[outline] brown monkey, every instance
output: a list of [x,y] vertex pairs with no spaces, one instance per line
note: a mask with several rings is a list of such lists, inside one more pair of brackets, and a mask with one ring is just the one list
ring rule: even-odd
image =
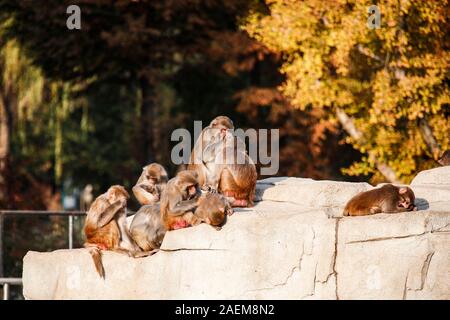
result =
[[[219,140],[223,139],[228,129],[234,129],[234,125],[232,120],[225,116],[218,116],[212,120],[208,126],[203,129],[192,150],[188,166],[188,170],[195,170],[198,175],[198,180],[201,187],[205,186],[209,172],[207,167],[208,163],[205,162],[204,155],[204,151],[207,146],[213,143],[217,143]],[[214,161],[214,159],[209,159],[209,161]]]
[[[205,158],[214,157],[214,161],[209,161],[207,167],[210,173],[207,180],[206,184],[210,186],[212,190],[217,190],[230,198],[233,207],[247,207],[252,206],[256,188],[257,174],[255,164],[248,155],[245,148],[245,144],[242,140],[235,136],[228,130],[225,136],[219,143],[211,144],[205,149]],[[209,149],[215,149],[213,152]]]
[[439,164],[443,166],[447,166],[450,165],[450,149],[444,152],[438,161]]
[[194,213],[198,217],[204,222],[212,226],[217,230],[220,230],[226,218],[226,215],[233,215],[233,210],[228,201],[225,197],[216,193],[206,193],[201,195],[198,201],[198,206]]
[[164,167],[157,163],[151,163],[143,168],[143,171],[136,184],[132,189],[135,196],[141,205],[146,205],[153,204],[159,201],[161,193],[168,181],[168,176],[167,172]]
[[193,212],[197,207],[197,202],[201,193],[198,182],[198,176],[196,172],[191,170],[184,170],[186,171],[181,171],[173,178],[169,180],[161,196],[160,209],[162,224],[166,230],[174,230],[196,225],[197,225],[202,221],[194,215]]
[[417,208],[414,204],[415,196],[412,190],[408,187],[398,187],[391,184],[386,184],[380,188],[360,193],[353,197],[347,204],[343,213],[344,216],[359,216],[380,213],[393,213],[417,210]]
[[161,220],[160,208],[160,204],[158,203],[153,205],[145,205],[140,208],[134,217],[130,226],[130,232],[133,239],[137,244],[147,255],[153,253],[159,249],[166,232]]
[[[138,253],[134,256],[148,255],[154,253],[160,248],[166,232],[161,220],[160,209],[160,204],[142,206],[138,211],[134,217],[130,227],[130,232],[133,239],[144,252]],[[224,223],[226,214],[231,215],[233,211],[226,198],[218,194],[207,193],[199,197],[197,202],[198,206],[194,213],[199,218],[200,222],[205,222],[220,230],[223,223]]]
[[126,205],[129,195],[123,187],[118,185],[114,185],[109,188],[107,192],[101,195],[95,199],[87,213],[84,229],[86,240],[84,245],[89,251],[93,259],[97,271],[102,278],[104,278],[104,271],[101,260],[101,250],[109,250],[130,255],[139,250],[138,246],[134,243],[129,234],[126,224]]

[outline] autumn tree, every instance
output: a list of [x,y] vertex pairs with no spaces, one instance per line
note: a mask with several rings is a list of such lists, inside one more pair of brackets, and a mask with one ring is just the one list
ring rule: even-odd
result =
[[380,28],[368,28],[368,10],[373,1],[266,0],[253,2],[253,9],[242,21],[242,28],[272,51],[282,55],[284,62],[280,70],[287,78],[279,88],[295,107],[304,110],[311,108],[323,110],[324,118],[338,123],[347,133],[346,140],[366,156],[344,171],[350,175],[364,175],[375,172],[375,180],[383,180],[408,182],[419,170],[432,167],[438,154],[450,146],[449,91],[449,39],[448,0],[433,1],[391,0],[376,2],[381,16]]

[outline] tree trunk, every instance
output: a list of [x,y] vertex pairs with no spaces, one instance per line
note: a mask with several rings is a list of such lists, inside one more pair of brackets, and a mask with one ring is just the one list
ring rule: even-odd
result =
[[155,161],[154,134],[154,123],[155,107],[154,92],[153,87],[150,81],[144,77],[140,77],[140,87],[142,95],[141,110],[141,117],[140,122],[142,147],[143,153],[143,165]]
[[7,197],[6,192],[6,173],[10,152],[10,142],[12,127],[12,113],[8,102],[5,96],[0,91],[0,203],[5,202]]
[[[6,205],[7,199],[7,173],[8,163],[10,152],[10,143],[12,120],[12,113],[9,105],[4,95],[0,91],[0,204]],[[0,277],[4,277],[3,264],[3,217],[4,216],[0,215]],[[7,207],[1,206],[0,209],[3,209]]]
[[[345,131],[354,139],[364,143],[364,138],[362,132],[358,129],[356,127],[352,118],[351,118],[341,109],[337,107],[336,112],[337,117]],[[369,151],[368,154],[369,158],[375,163],[376,167],[380,172],[389,182],[399,184],[402,182],[396,177],[395,171],[388,165],[378,161],[373,153]]]
[[432,131],[426,118],[423,118],[419,120],[419,126],[421,134],[425,142],[433,156],[433,157],[436,161],[440,156],[442,152],[434,136]]

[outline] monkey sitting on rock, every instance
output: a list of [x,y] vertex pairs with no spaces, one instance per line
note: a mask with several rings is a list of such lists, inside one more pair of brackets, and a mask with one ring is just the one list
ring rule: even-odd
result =
[[143,170],[136,184],[132,189],[134,195],[141,205],[149,205],[154,204],[160,201],[160,196],[166,185],[168,181],[168,176],[167,172],[164,167],[157,163],[151,163],[143,168]]
[[129,195],[127,191],[121,185],[114,185],[109,188],[107,192],[101,195],[95,199],[87,213],[84,229],[86,240],[84,247],[87,248],[92,258],[98,274],[103,278],[104,273],[101,256],[101,250],[108,250],[126,254],[130,256],[135,256],[136,252],[140,251],[139,247],[135,244],[130,235],[126,223],[126,206]]
[[414,192],[408,187],[398,187],[391,184],[387,184],[383,186],[369,191],[360,193],[353,197],[346,205],[343,214],[345,216],[361,216],[379,213],[394,213],[410,211],[416,211],[417,207],[414,205],[415,197]]

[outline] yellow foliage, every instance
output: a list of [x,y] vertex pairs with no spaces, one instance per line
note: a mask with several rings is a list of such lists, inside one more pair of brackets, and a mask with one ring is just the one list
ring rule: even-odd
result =
[[[400,179],[407,183],[419,170],[434,166],[432,153],[423,136],[419,126],[419,120],[425,118],[433,133],[435,139],[442,150],[450,148],[450,114],[449,75],[450,54],[447,41],[450,28],[448,13],[449,1],[390,0],[378,1],[381,18],[380,28],[370,29],[367,24],[369,7],[374,3],[370,0],[329,1],[313,0],[298,1],[290,0],[265,0],[263,5],[256,1],[251,11],[242,21],[242,27],[250,35],[284,58],[284,62],[280,69],[287,79],[279,88],[295,107],[302,109],[310,107],[323,109],[325,117],[333,117],[337,106],[353,117],[358,129],[363,133],[364,141],[356,141],[350,137],[346,140],[363,153],[371,152],[380,161],[392,167]],[[342,171],[350,175],[375,173],[375,164],[366,156],[361,161]]]

